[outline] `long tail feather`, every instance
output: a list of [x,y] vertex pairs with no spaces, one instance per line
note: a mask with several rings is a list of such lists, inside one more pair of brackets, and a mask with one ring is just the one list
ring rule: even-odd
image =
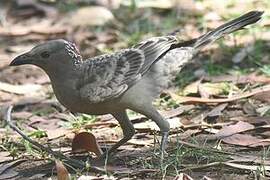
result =
[[222,25],[217,28],[198,38],[197,39],[194,44],[193,47],[196,49],[200,49],[206,45],[220,38],[225,35],[241,29],[246,26],[254,23],[261,19],[261,17],[263,13],[262,11],[251,11],[237,18]]

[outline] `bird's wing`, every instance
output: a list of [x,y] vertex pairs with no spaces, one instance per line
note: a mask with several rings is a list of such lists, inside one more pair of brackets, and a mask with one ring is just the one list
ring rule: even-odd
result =
[[173,45],[178,43],[176,36],[163,36],[159,37],[154,37],[140,43],[132,47],[139,49],[143,51],[145,57],[145,61],[141,70],[139,71],[143,74],[157,61],[167,53]]
[[81,67],[83,72],[78,87],[81,97],[86,98],[92,103],[96,103],[108,100],[108,99],[115,98],[121,95],[131,84],[140,79],[141,75],[140,70],[144,62],[144,56],[142,51],[137,49],[126,49],[112,54],[108,54],[95,57],[87,60],[83,63]]
[[89,99],[91,103],[95,103],[102,102],[114,98],[118,97],[130,87],[145,74],[150,67],[154,63],[169,50],[171,46],[177,42],[176,38],[173,36],[167,36],[163,37],[157,37],[149,39],[138,44],[133,47],[133,48],[120,51],[113,54],[102,55],[86,60],[82,65],[83,70],[82,77],[78,85],[81,97]]

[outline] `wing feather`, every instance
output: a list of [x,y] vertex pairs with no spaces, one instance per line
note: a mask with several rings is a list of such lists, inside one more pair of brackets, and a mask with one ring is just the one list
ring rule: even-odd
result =
[[108,54],[100,56],[95,57],[87,60],[82,64],[81,68],[83,68],[82,72],[82,77],[77,87],[79,89],[81,97],[88,98],[90,102],[95,103],[106,101],[112,98],[117,98],[122,94],[146,73],[153,64],[157,61],[165,54],[169,51],[172,46],[178,42],[175,36],[165,36],[163,37],[157,37],[149,39],[138,44],[133,47],[133,48],[120,51],[113,54]]
[[78,84],[77,89],[79,90],[81,97],[88,98],[91,103],[96,103],[108,100],[112,98],[119,97],[129,86],[133,82],[137,80],[140,76],[140,70],[144,62],[144,56],[142,51],[137,49],[126,49],[113,54],[107,55],[98,56],[91,59],[86,60],[84,64],[80,67],[83,68],[82,81]]

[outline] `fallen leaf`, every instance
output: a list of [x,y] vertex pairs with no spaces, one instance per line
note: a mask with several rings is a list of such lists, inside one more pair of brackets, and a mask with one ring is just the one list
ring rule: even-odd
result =
[[230,120],[235,121],[242,121],[247,122],[254,125],[260,125],[269,124],[270,121],[270,117],[252,117],[246,116],[248,117],[244,116],[235,116],[231,118],[230,119]]
[[222,139],[222,141],[228,144],[240,145],[241,146],[254,147],[269,146],[270,144],[270,139],[260,139],[254,136],[245,134],[236,134],[232,135]]
[[[244,170],[248,170],[257,171],[259,169],[261,169],[261,165],[247,165],[239,164],[228,162],[223,162],[222,164],[235,168]],[[264,170],[269,171],[270,171],[270,166],[265,166],[264,164],[263,168]]]
[[4,172],[6,173],[1,174],[0,177],[1,180],[10,179],[18,179],[16,177],[20,174],[18,172],[12,169],[9,169]]
[[174,180],[193,180],[193,178],[192,178],[188,175],[184,173],[181,173],[175,177]]
[[207,112],[207,116],[209,117],[213,117],[222,115],[222,111],[229,105],[226,103],[222,104],[221,104],[212,109],[208,114]]
[[190,84],[184,88],[183,93],[185,95],[192,94],[196,94],[199,92],[201,96],[201,97],[205,98],[209,98],[209,96],[213,95],[217,95],[222,94],[232,88],[236,88],[233,84],[223,83],[225,82],[211,83],[201,83],[201,80],[199,80]]
[[19,112],[14,112],[12,115],[13,118],[16,119],[29,119],[32,115],[33,117],[33,114],[29,112],[25,111],[21,111]]
[[198,91],[198,85],[200,84],[201,80],[200,80],[193,82],[186,86],[183,90],[183,94],[185,95],[192,94],[196,94]]
[[140,132],[144,132],[159,131],[160,130],[158,126],[157,126],[155,122],[149,120],[144,122],[134,124],[134,128],[138,131]]
[[57,160],[55,160],[57,175],[57,180],[69,180],[70,178],[68,171],[65,167],[61,161]]
[[211,76],[205,76],[204,75],[203,80],[210,81],[213,83],[222,82],[231,82],[235,84],[255,83],[268,83],[270,82],[270,78],[268,76],[262,75],[257,75],[257,73],[250,73],[252,74],[242,75],[229,75]]
[[268,91],[262,92],[257,94],[252,97],[254,99],[259,100],[263,102],[270,102],[270,90]]
[[179,138],[180,140],[184,140],[192,136],[193,135],[198,133],[202,131],[201,129],[189,129],[185,130],[183,133],[179,133],[171,135],[170,134],[170,138]]
[[215,99],[203,98],[183,96],[177,96],[172,93],[170,94],[173,99],[180,103],[223,103],[235,101],[240,99],[247,98],[251,96],[253,96],[259,93],[270,91],[270,85],[264,85],[266,86],[261,86],[263,87],[256,88],[250,91],[250,90],[241,94],[235,95],[229,98],[223,98]]
[[79,9],[74,13],[67,19],[70,24],[74,26],[101,26],[110,21],[114,19],[114,16],[111,12],[111,11],[104,7],[100,6],[92,6],[90,7],[84,7]]
[[216,137],[221,139],[235,134],[240,133],[245,131],[250,130],[255,128],[255,126],[246,122],[239,121],[239,122],[236,123],[236,124],[223,127],[219,132],[215,135]]
[[41,85],[33,84],[17,85],[13,85],[8,83],[2,82],[0,82],[0,90],[11,93],[17,94],[24,95],[35,92],[41,89],[42,86]]
[[201,97],[205,98],[209,98],[210,96],[209,91],[208,93],[207,89],[205,89],[203,85],[200,83],[198,86],[198,90]]
[[[140,132],[145,132],[160,131],[160,129],[155,122],[148,120],[150,121],[147,121],[139,123],[134,124],[134,128]],[[169,118],[171,119],[167,119],[167,120],[170,125],[171,130],[179,128],[183,126],[183,125],[180,120],[179,118]]]
[[87,132],[81,132],[77,134],[76,134],[72,142],[72,152],[76,152],[84,150],[87,151],[95,153],[98,157],[103,153],[99,145],[96,140],[95,136],[91,133]]
[[[20,160],[16,160],[8,163],[1,164],[0,169],[0,174],[1,176],[5,174],[6,174],[7,171],[12,168],[15,167],[20,164],[26,161],[27,160],[22,159],[18,159]],[[16,173],[18,172],[12,171],[11,175],[16,175]]]
[[2,152],[0,152],[0,164],[4,163],[5,161],[9,161],[13,160],[13,157],[10,156],[10,152],[4,151]]
[[245,113],[251,116],[253,116],[257,114],[256,111],[255,106],[248,101],[246,102],[245,102],[243,106],[242,107],[242,108],[244,112]]
[[56,129],[46,130],[46,133],[49,141],[50,140],[55,139],[66,135],[70,133],[71,133],[71,131],[67,129],[62,128],[58,128]]
[[170,111],[165,111],[161,112],[162,116],[166,119],[167,119],[181,115],[181,114],[191,110],[196,107],[193,105],[181,105],[181,106],[174,109],[168,110]]
[[203,87],[201,87],[204,91],[208,93],[208,96],[212,95],[216,95],[223,94],[229,90],[227,89],[237,89],[233,84],[229,84],[224,82],[219,82],[221,83],[202,83],[201,86]]

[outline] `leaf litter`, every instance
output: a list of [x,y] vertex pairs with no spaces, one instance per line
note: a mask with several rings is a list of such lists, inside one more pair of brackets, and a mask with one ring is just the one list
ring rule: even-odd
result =
[[[55,6],[38,1],[29,1],[28,6],[22,1],[17,0],[18,7],[10,9],[6,16],[9,20],[2,26],[1,19],[0,34],[0,42],[6,42],[4,47],[0,46],[1,57],[5,60],[0,65],[0,104],[5,105],[11,103],[15,105],[13,116],[19,127],[26,127],[24,131],[46,131],[46,137],[34,137],[37,141],[44,142],[63,152],[71,152],[70,147],[74,150],[81,149],[94,152],[98,156],[101,152],[99,144],[109,144],[116,143],[122,136],[118,123],[110,116],[100,116],[96,122],[83,124],[77,129],[64,127],[70,122],[69,118],[60,115],[69,116],[68,111],[55,103],[55,99],[48,87],[49,80],[40,70],[32,67],[18,68],[8,68],[8,60],[26,49],[43,40],[65,37],[75,41],[80,47],[84,55],[95,55],[125,47],[126,44],[115,44],[121,40],[121,30],[115,30],[120,27],[114,25],[118,16],[111,10],[109,5],[101,11],[93,10],[83,6],[69,12],[60,12]],[[235,75],[231,73],[212,76],[205,73],[203,77],[188,84],[182,93],[190,97],[183,97],[178,94],[167,93],[178,104],[166,109],[161,109],[161,114],[168,120],[172,129],[169,147],[175,150],[170,152],[174,155],[174,151],[181,152],[183,147],[190,148],[190,152],[206,148],[210,155],[217,152],[222,154],[228,151],[229,158],[222,162],[214,161],[198,164],[192,161],[188,164],[174,165],[178,175],[171,175],[176,179],[191,179],[196,174],[189,171],[199,172],[201,178],[210,179],[206,173],[210,168],[217,169],[221,166],[234,168],[246,171],[257,171],[261,166],[265,167],[265,171],[269,171],[269,157],[265,155],[264,162],[260,162],[260,151],[253,153],[257,150],[267,151],[270,142],[267,133],[269,129],[268,107],[269,99],[269,85],[270,80],[267,75],[252,71],[251,73]],[[157,148],[153,139],[159,130],[155,123],[140,115],[136,114],[131,116],[131,120],[135,125],[137,135],[119,150],[120,155],[116,155],[114,160],[107,165],[115,172],[127,172],[137,177],[145,177],[141,174],[148,173],[151,178],[160,172],[158,166],[149,166],[149,162],[155,162]],[[216,55],[214,61],[222,62],[222,58],[232,59],[233,63],[241,68],[255,50],[254,44],[241,48],[229,57],[223,48],[219,54],[214,44],[202,53],[212,52]],[[13,138],[7,138],[6,131],[0,131],[3,144],[0,148],[0,158],[7,158],[7,161],[1,162],[1,168],[5,167],[4,163],[9,161],[11,152],[20,154],[19,158],[26,156],[24,144],[20,150],[13,147],[19,142],[20,138],[13,133]],[[148,17],[146,7],[156,8],[165,13],[168,9],[172,9],[171,0],[168,4],[154,2],[148,3],[141,1],[138,6],[140,10],[139,16],[144,15]],[[206,13],[207,27],[212,28],[223,22],[223,14],[214,11]],[[187,37],[195,37],[201,34],[199,29],[191,22],[196,20],[188,16],[192,20],[183,26]],[[58,179],[67,179],[69,172],[60,161],[56,161],[56,174],[62,174]],[[19,169],[11,164],[5,174],[10,177],[18,175]],[[205,2],[197,2],[187,7],[198,13],[198,6],[207,6]],[[106,175],[96,175],[91,176],[76,176],[80,179],[89,178],[107,179]],[[252,41],[244,35],[236,40],[238,45]],[[100,33],[100,28],[97,32],[93,31],[92,25],[108,27],[110,29]],[[116,3],[115,7],[128,6],[132,12],[132,4]],[[160,13],[153,14],[154,21],[160,19]],[[224,45],[234,45],[231,40],[225,40]],[[46,92],[28,96],[30,92],[35,93],[39,91]],[[76,18],[71,22],[74,24],[69,24],[69,17]],[[100,19],[88,18],[99,15]],[[244,152],[253,152],[250,157]],[[198,155],[204,158],[208,153]],[[205,136],[201,143],[200,135]],[[46,173],[50,176],[52,168]],[[20,47],[15,47],[14,45],[24,44]],[[179,102],[188,104],[179,106]],[[23,89],[27,83],[31,85]],[[133,162],[134,155],[137,161]],[[211,144],[213,140],[218,142]],[[138,161],[142,157],[144,161]],[[231,169],[230,173],[235,173]]]

